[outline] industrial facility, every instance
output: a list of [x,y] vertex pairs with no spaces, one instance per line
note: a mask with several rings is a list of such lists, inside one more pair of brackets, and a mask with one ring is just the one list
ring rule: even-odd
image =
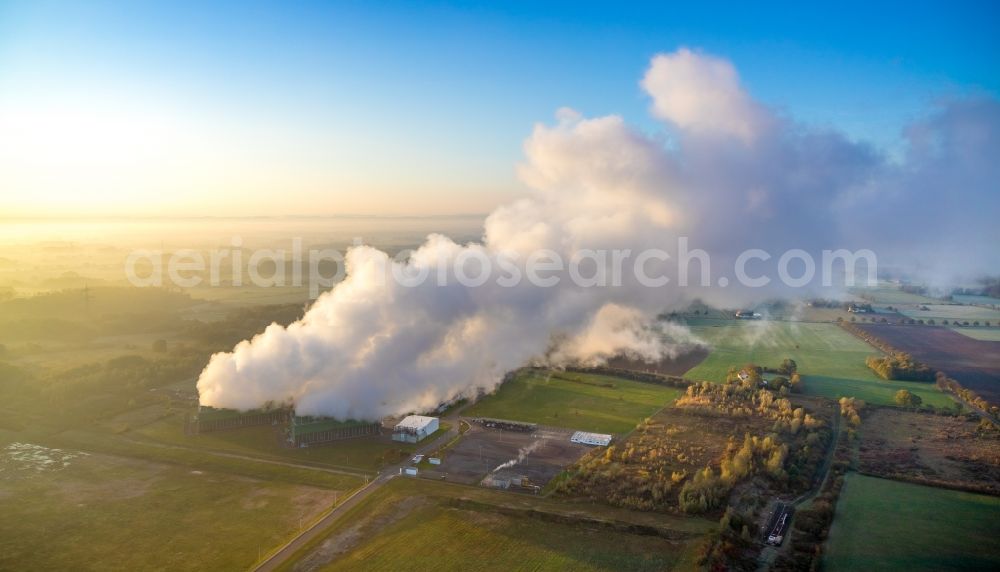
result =
[[609,445],[612,439],[612,435],[577,431],[571,437],[571,442],[581,444],[599,446],[605,446]]
[[350,438],[377,435],[381,433],[381,424],[377,422],[355,421],[356,420],[340,421],[325,417],[307,417],[293,416],[288,427],[288,443],[296,447],[306,447]]
[[217,408],[199,405],[197,412],[192,418],[194,433],[202,433],[257,426],[266,425],[276,425],[285,423],[293,414],[289,408],[281,407],[270,409],[258,409],[245,411]]
[[439,418],[416,415],[409,415],[402,420],[394,427],[392,438],[395,441],[411,443],[416,443],[438,430],[439,426]]
[[519,474],[497,473],[492,473],[484,478],[480,484],[485,487],[524,492],[530,492],[537,494],[541,491],[541,486],[534,484],[528,476]]
[[229,430],[268,425],[283,427],[287,445],[294,447],[305,447],[345,439],[381,434],[381,422],[348,420],[342,421],[326,417],[298,416],[292,408],[285,406],[267,409],[259,409],[243,411],[205,406],[199,406],[197,413],[193,416],[191,426],[193,434]]
[[493,429],[497,429],[503,431],[515,431],[525,433],[534,433],[538,428],[536,424],[517,421],[487,418],[473,418],[474,422],[481,425],[486,428]]

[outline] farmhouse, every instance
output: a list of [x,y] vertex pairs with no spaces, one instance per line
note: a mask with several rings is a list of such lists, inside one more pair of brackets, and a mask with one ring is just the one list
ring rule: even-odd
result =
[[605,446],[609,445],[612,439],[612,435],[577,431],[571,437],[571,442],[581,444],[600,446]]
[[406,417],[394,427],[392,439],[395,441],[414,443],[418,442],[439,429],[439,418],[415,415],[411,415]]
[[850,313],[860,314],[861,313],[874,313],[874,310],[871,304],[864,304],[850,303],[847,310]]

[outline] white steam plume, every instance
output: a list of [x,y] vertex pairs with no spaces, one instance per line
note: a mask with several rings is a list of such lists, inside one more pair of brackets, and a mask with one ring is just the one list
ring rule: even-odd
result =
[[527,456],[545,443],[546,439],[542,439],[532,443],[529,445],[520,449],[519,450],[516,457],[505,462],[499,465],[491,471],[491,474],[524,462],[527,458]]
[[[507,288],[492,278],[479,287],[463,286],[454,278],[457,264],[478,256],[522,274],[531,254],[550,249],[567,262],[588,249],[631,249],[633,255],[653,246],[675,253],[678,236],[710,254],[713,275],[731,268],[740,251],[758,247],[778,254],[789,249],[884,248],[889,254],[956,247],[965,270],[1000,268],[995,227],[998,203],[1000,107],[992,98],[952,102],[908,132],[911,148],[904,163],[891,162],[876,150],[831,131],[808,129],[754,101],[741,87],[734,67],[724,60],[684,49],[655,57],[642,83],[672,140],[670,145],[630,127],[618,115],[587,119],[572,110],[559,110],[555,125],[537,125],[524,145],[526,159],[519,174],[536,191],[532,196],[497,209],[486,220],[482,242],[462,245],[434,234],[403,263],[367,245],[351,249],[346,256],[346,279],[315,302],[302,319],[286,328],[273,324],[262,334],[212,358],[197,383],[202,405],[247,409],[272,401],[292,401],[300,413],[369,419],[431,408],[443,401],[494,389],[506,372],[531,362],[597,363],[619,352],[654,361],[693,339],[683,328],[658,329],[651,317],[696,298],[732,306],[783,293],[776,279],[766,288],[679,286],[678,262],[651,260],[646,273],[671,278],[667,287],[648,288],[626,271],[619,286],[585,287],[564,279],[552,287],[538,287],[526,279]],[[428,273],[431,278],[413,287],[384,277],[384,267],[405,275]],[[950,271],[954,256],[921,261],[925,270]],[[958,214],[941,207],[944,196],[978,207]],[[699,263],[691,264],[692,282],[698,283]],[[447,277],[447,286],[438,286],[438,275]]]

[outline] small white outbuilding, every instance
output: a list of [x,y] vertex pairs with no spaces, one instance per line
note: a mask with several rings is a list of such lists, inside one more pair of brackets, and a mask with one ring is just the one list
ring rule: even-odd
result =
[[418,442],[437,431],[439,427],[439,418],[415,415],[411,415],[406,417],[402,420],[394,427],[392,439],[395,441],[414,443]]

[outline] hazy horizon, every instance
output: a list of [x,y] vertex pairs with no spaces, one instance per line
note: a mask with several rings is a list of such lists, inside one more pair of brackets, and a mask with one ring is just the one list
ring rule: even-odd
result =
[[0,0],[0,570],[335,572],[345,570],[651,572],[1000,570],[1000,17],[998,2],[702,2],[237,0]]

